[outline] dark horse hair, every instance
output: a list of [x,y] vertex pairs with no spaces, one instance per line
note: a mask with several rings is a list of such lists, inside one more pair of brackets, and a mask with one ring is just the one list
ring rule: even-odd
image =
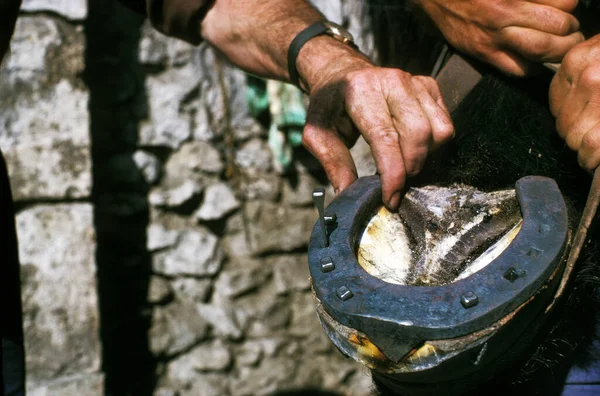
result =
[[[575,230],[591,184],[591,176],[578,166],[575,153],[570,150],[556,132],[554,119],[548,110],[548,89],[552,74],[547,72],[530,79],[512,79],[490,69],[486,69],[482,80],[452,115],[457,135],[453,142],[431,156],[423,174],[413,181],[413,185],[463,183],[485,190],[495,190],[512,187],[519,178],[529,175],[542,175],[555,179],[569,207],[570,227]],[[600,234],[592,228],[566,293],[535,341],[510,367],[504,369],[488,381],[465,394],[509,394],[560,395],[569,368],[574,364],[585,367],[599,357],[592,344],[596,336],[596,323],[600,308],[600,268],[597,262],[600,249]],[[380,58],[385,65],[404,67],[413,72],[426,73],[436,58],[430,54],[440,48],[437,35],[422,27],[423,15],[401,1],[379,0],[371,2],[371,14],[375,22],[377,40]],[[580,19],[588,37],[599,32],[599,2],[582,1],[580,5]],[[395,394],[375,379],[376,393],[383,395]],[[397,54],[422,55],[420,63],[395,57]],[[393,7],[382,13],[387,3]]]

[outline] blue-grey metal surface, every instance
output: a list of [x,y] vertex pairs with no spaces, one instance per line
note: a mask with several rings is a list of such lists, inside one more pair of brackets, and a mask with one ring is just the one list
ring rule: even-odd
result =
[[[523,222],[521,230],[509,247],[487,267],[469,277],[444,286],[406,286],[387,283],[368,274],[358,263],[356,256],[356,242],[362,228],[381,204],[380,182],[377,175],[360,179],[333,200],[326,210],[327,214],[337,214],[337,222],[330,232],[329,247],[323,247],[321,232],[317,224],[313,230],[309,246],[309,265],[314,289],[328,314],[343,325],[363,331],[391,359],[397,361],[423,340],[448,339],[466,335],[485,328],[513,311],[538,291],[558,267],[568,238],[568,222],[566,206],[557,185],[552,179],[534,176],[521,179],[516,183],[517,197],[522,210]],[[335,267],[333,271],[323,272],[321,262],[323,257],[330,257]],[[464,304],[463,296],[470,292],[477,296],[477,304]],[[512,269],[523,275],[510,280],[504,275]],[[342,299],[338,296],[340,288],[350,291],[351,297]],[[546,290],[547,299],[554,294]]]

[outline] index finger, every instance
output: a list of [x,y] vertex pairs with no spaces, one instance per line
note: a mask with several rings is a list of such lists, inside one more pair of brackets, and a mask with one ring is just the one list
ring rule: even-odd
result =
[[570,49],[584,40],[583,35],[579,32],[564,36],[554,35],[537,30],[528,28],[510,27],[503,30],[503,40],[504,44],[512,49],[517,51],[526,58],[538,62],[557,62],[561,60]]
[[371,148],[378,172],[381,178],[383,203],[391,210],[396,210],[399,204],[401,193],[406,181],[406,170],[400,144],[400,138],[390,114],[388,104],[381,90],[373,86],[373,81],[364,81],[364,84],[356,83],[351,87],[346,104],[346,111]]
[[518,7],[518,11],[511,15],[512,22],[508,26],[528,28],[560,36],[565,36],[577,32],[580,26],[579,21],[571,14],[553,6],[539,3],[523,2]]
[[578,0],[529,0],[529,2],[546,5],[557,8],[565,12],[572,13],[576,8],[578,4]]
[[332,127],[328,127],[321,123],[317,122],[309,116],[304,128],[302,141],[304,146],[314,155],[324,168],[328,178],[332,185],[336,194],[342,191],[355,181],[357,177],[356,167],[349,150]]

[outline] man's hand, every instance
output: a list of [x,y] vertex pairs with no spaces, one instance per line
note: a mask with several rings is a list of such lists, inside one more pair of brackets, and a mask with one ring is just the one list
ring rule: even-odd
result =
[[[310,103],[303,138],[304,144],[322,164],[337,193],[343,190],[357,178],[356,169],[348,149],[361,133],[371,147],[382,182],[383,203],[394,211],[398,206],[406,177],[420,172],[429,150],[443,143],[453,135],[453,127],[435,81],[426,77],[414,77],[402,71],[375,67],[364,55],[329,36],[323,35],[311,39],[303,45],[295,61],[302,85],[310,94]],[[286,51],[294,38],[300,31],[323,18],[306,0],[215,0],[201,25],[201,36],[221,51],[236,65],[254,74],[289,81]]]
[[421,6],[434,22],[451,45],[462,51],[494,66],[506,73],[522,77],[535,69],[535,62],[558,62],[571,47],[583,40],[577,19],[570,14],[577,6],[578,0],[413,0]]
[[[422,168],[428,152],[450,139],[454,133],[450,117],[443,102],[436,82],[429,77],[413,76],[400,70],[375,67],[367,61],[348,55],[348,59],[354,59],[348,65],[335,68],[316,79],[316,83],[311,86],[310,104],[303,136],[303,144],[322,164],[336,192],[343,190],[357,178],[356,169],[348,148],[354,144],[360,132],[370,146],[381,178],[383,203],[391,210],[397,209],[407,177],[416,175]],[[343,58],[337,58],[344,64]]]
[[550,107],[553,114],[556,118],[556,126],[559,134],[571,149],[577,151],[579,164],[586,169],[592,171],[600,165],[600,34],[572,48],[566,55],[550,86]]

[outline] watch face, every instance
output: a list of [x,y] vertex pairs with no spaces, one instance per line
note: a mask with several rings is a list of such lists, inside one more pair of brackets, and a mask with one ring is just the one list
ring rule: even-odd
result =
[[328,28],[328,32],[335,38],[345,43],[350,42],[354,42],[353,36],[345,29],[341,26],[337,24],[332,22],[327,21],[323,24]]

